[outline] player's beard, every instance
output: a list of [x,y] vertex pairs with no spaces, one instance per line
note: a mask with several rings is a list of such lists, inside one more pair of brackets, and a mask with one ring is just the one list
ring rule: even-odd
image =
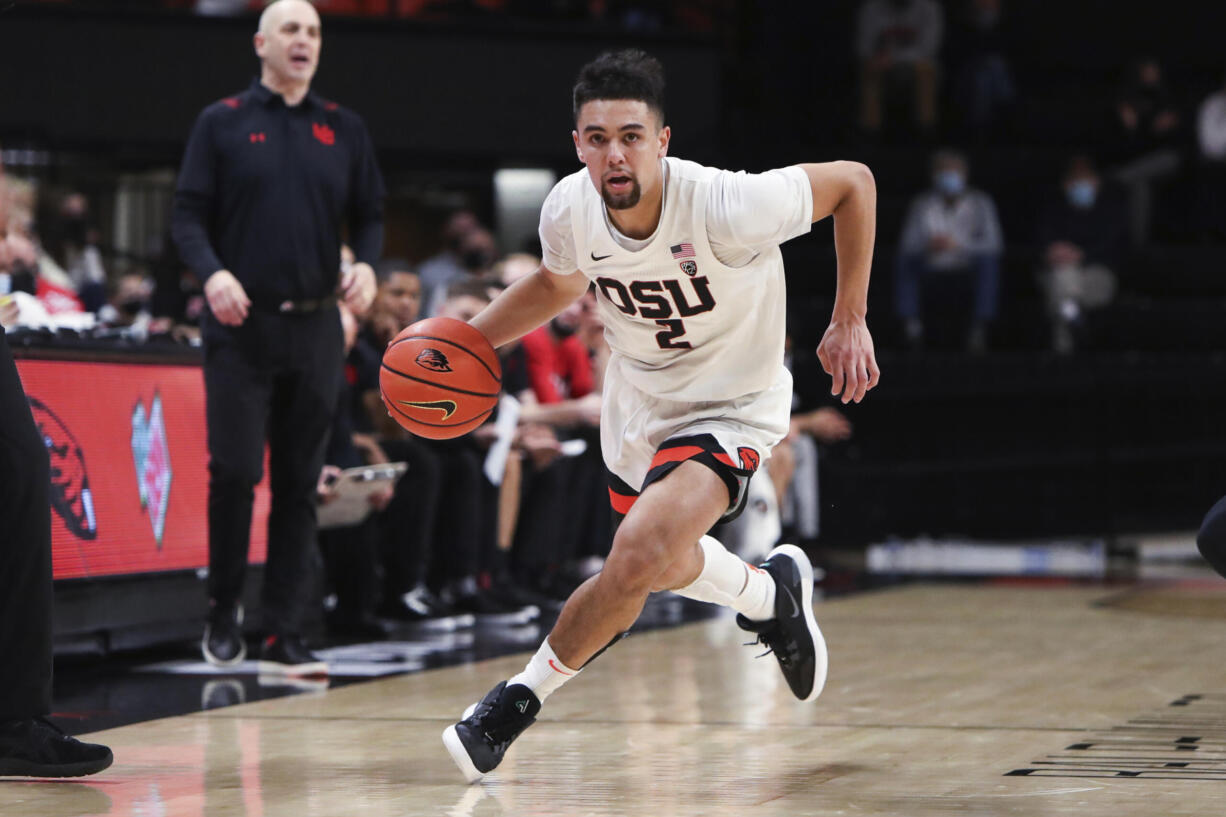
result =
[[631,178],[631,188],[628,192],[621,194],[613,194],[602,181],[601,196],[608,209],[615,210],[630,209],[639,203],[641,196],[641,188],[637,179]]

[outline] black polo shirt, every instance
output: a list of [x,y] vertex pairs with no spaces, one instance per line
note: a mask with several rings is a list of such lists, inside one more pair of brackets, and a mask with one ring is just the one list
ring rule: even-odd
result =
[[171,230],[183,260],[203,280],[221,268],[232,271],[257,306],[273,307],[287,299],[317,299],[333,293],[338,283],[343,224],[348,224],[348,240],[358,260],[373,264],[382,253],[384,188],[369,135],[361,116],[310,92],[298,106],[288,107],[282,97],[255,80],[247,90],[206,107],[193,126],[178,179]]

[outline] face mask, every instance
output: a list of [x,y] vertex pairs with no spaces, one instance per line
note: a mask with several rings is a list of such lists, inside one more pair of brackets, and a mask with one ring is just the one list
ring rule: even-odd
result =
[[948,196],[956,196],[962,193],[965,188],[965,180],[963,175],[960,171],[952,170],[944,170],[938,172],[935,176],[934,181],[936,188],[942,193]]
[[1094,206],[1097,190],[1095,183],[1084,180],[1070,182],[1066,189],[1066,194],[1069,201],[1074,207],[1084,209]]
[[486,252],[482,250],[474,250],[463,253],[461,261],[465,268],[471,270],[482,270],[489,266],[492,260]]
[[573,335],[577,330],[577,326],[566,323],[555,318],[550,322],[551,328],[556,335],[561,339],[567,338]]
[[119,302],[116,306],[120,312],[128,316],[136,316],[147,308],[147,303],[142,299],[133,299]]

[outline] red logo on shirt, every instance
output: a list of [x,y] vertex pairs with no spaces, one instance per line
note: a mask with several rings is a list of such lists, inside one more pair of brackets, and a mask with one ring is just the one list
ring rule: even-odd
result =
[[313,123],[312,130],[314,137],[320,142],[325,145],[332,146],[335,142],[335,134],[333,130],[325,124],[319,123]]
[[240,100],[236,97],[228,97],[220,100],[221,103],[232,109],[237,109],[240,105]]
[[249,141],[253,144],[258,143],[262,143],[266,141],[266,136],[264,132],[253,132],[249,134]]

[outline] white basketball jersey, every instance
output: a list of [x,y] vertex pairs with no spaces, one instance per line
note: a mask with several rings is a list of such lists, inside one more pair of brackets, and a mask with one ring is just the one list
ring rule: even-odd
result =
[[647,245],[634,252],[621,246],[610,231],[603,202],[585,168],[560,181],[554,192],[568,202],[576,265],[595,284],[607,340],[625,378],[642,391],[664,399],[694,402],[724,401],[765,390],[787,374],[783,364],[786,321],[785,284],[782,257],[777,243],[761,249],[742,267],[725,266],[713,252],[706,225],[713,183],[723,171],[668,157],[661,222]]

